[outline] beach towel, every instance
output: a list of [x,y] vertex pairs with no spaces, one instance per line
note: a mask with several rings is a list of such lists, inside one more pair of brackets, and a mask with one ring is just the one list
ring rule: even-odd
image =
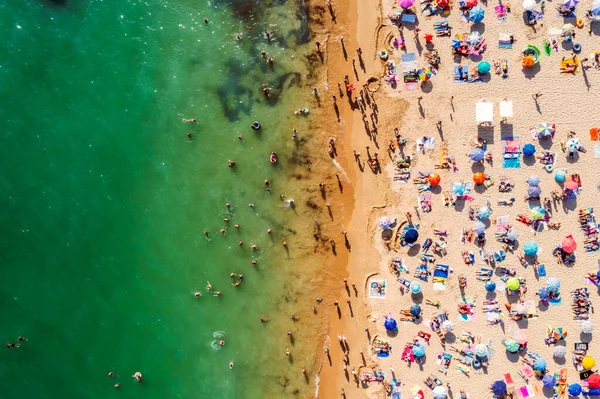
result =
[[424,141],[423,138],[421,138],[417,139],[416,147],[418,151],[427,150],[434,150],[435,148],[435,138],[433,137],[427,137]]
[[474,320],[475,315],[474,308],[475,303],[474,298],[466,296],[462,296],[464,297],[461,297],[461,302],[468,304],[470,309],[471,314],[459,314],[458,316],[458,320],[461,321],[470,321]]
[[454,82],[459,83],[469,82],[469,72],[468,65],[464,63],[461,67],[459,64],[454,64]]
[[594,141],[598,141],[599,139],[599,135],[598,128],[591,128],[590,131],[590,140]]
[[369,293],[370,298],[386,299],[385,298],[386,284],[386,280],[373,280],[370,282]]
[[449,273],[449,266],[441,264],[436,264],[436,268],[433,273],[433,289],[437,291],[442,291],[446,289]]
[[544,264],[541,264],[537,266],[537,271],[538,277],[546,277],[546,269]]
[[431,203],[432,205],[432,195],[430,194],[422,194],[424,195],[420,195],[417,197],[418,203],[418,208],[421,212],[426,213],[427,213],[431,212],[432,208]]
[[512,49],[512,47],[513,47],[511,42],[510,35],[509,34],[501,33],[499,35],[499,48],[508,49]]
[[416,16],[415,14],[403,13],[401,17],[401,21],[403,22],[414,23],[416,22]]
[[[566,59],[560,61],[561,74],[577,74],[581,72],[580,63],[573,58],[564,58]],[[567,72],[562,69],[564,68],[568,68],[569,66],[573,66],[574,64],[576,68],[574,72]]]
[[519,137],[514,137],[510,138],[507,138],[503,143],[504,148],[503,153],[503,168],[520,168],[521,164],[520,159],[520,153],[521,149]]
[[503,21],[506,19],[507,13],[506,7],[503,5],[499,5],[494,8],[499,21]]
[[509,220],[510,220],[508,215],[503,215],[505,216],[500,216],[496,218],[496,222],[497,230],[501,232],[503,231],[507,231],[508,229]]
[[600,158],[600,145],[595,145],[594,148],[594,155],[596,158]]

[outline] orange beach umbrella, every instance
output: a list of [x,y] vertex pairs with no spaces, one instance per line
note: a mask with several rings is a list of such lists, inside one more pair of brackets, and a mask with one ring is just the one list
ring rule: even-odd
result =
[[439,185],[441,180],[440,176],[436,173],[429,175],[428,180],[428,181],[431,186],[435,186]]
[[485,174],[482,172],[478,172],[473,175],[473,181],[477,184],[482,184],[485,182],[486,178]]
[[535,59],[532,55],[528,55],[524,57],[522,61],[522,65],[526,67],[530,67],[534,65],[535,63]]

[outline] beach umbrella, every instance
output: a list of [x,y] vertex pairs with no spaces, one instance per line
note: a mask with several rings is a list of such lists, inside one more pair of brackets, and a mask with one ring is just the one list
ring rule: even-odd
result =
[[415,304],[410,307],[410,311],[411,315],[412,315],[417,318],[420,317],[421,313],[422,310],[421,310],[420,306]]
[[540,220],[544,218],[546,214],[545,210],[541,207],[539,206],[537,206],[531,209],[531,214],[532,218],[536,220]]
[[555,346],[554,349],[554,356],[558,358],[564,358],[566,355],[566,347],[562,346]]
[[484,234],[486,226],[482,222],[478,221],[475,221],[473,227],[473,231],[480,236]]
[[591,13],[596,16],[600,15],[600,0],[595,0],[593,1],[592,1],[590,9]]
[[551,136],[555,131],[555,125],[548,122],[544,122],[540,124],[539,124],[536,129],[538,134],[538,137],[542,136],[545,137]]
[[385,321],[384,322],[384,326],[387,331],[396,331],[397,329],[397,324],[396,320],[391,317],[386,317]]
[[540,180],[539,176],[535,175],[532,175],[528,177],[528,184],[532,186],[539,186]]
[[553,374],[548,373],[543,377],[542,382],[544,387],[551,387],[555,385],[556,383],[556,379]]
[[483,160],[485,156],[485,152],[480,148],[475,148],[470,152],[470,156],[471,160],[475,162],[479,162]]
[[558,292],[558,291],[560,288],[560,281],[558,278],[554,277],[550,277],[546,282],[546,288],[551,292]]
[[500,313],[494,312],[487,312],[486,315],[486,319],[492,324],[496,324],[502,322],[502,318]]
[[561,246],[563,251],[570,254],[571,253],[575,252],[577,248],[577,244],[572,235],[568,235],[565,239],[563,239]]
[[538,293],[537,293],[540,299],[547,299],[549,296],[550,292],[547,287],[543,287],[538,290]]
[[523,345],[527,344],[528,341],[527,338],[522,331],[519,330],[514,336],[513,339],[518,343],[521,345]]
[[446,332],[450,332],[453,330],[453,326],[451,321],[449,320],[445,320],[441,325],[441,326]]
[[480,61],[477,67],[479,73],[482,74],[488,74],[490,71],[491,67],[489,62],[487,61],[482,61],[481,63]]
[[533,144],[527,143],[523,148],[523,154],[526,156],[531,156],[535,154],[536,150],[535,146]]
[[563,5],[570,8],[571,7],[576,7],[577,3],[578,5],[579,0],[564,0],[564,1]]
[[473,176],[473,181],[477,184],[482,184],[485,182],[486,178],[485,174],[482,172],[476,172]]
[[505,260],[506,258],[506,252],[503,250],[499,250],[495,252],[494,253],[494,260],[498,262],[501,262]]
[[511,241],[516,241],[519,237],[519,232],[516,230],[511,228],[507,233],[507,238]]
[[504,343],[506,350],[512,353],[516,353],[519,349],[520,345],[513,339],[506,339]]
[[573,383],[568,386],[568,394],[572,396],[578,396],[581,394],[582,390],[582,389],[581,385],[577,383]]
[[536,61],[535,62],[535,58],[531,55],[525,55],[527,56],[523,57],[522,64],[524,67],[530,67],[534,65]]
[[592,321],[588,320],[584,320],[581,325],[581,329],[582,333],[589,334],[590,334],[593,332],[594,326]]
[[409,8],[414,4],[415,0],[399,0],[399,6],[405,9]]
[[381,218],[379,222],[379,226],[384,229],[388,229],[391,227],[392,223],[392,221],[387,217],[385,216]]
[[441,179],[439,175],[440,174],[435,173],[430,175],[429,174],[428,181],[431,186],[436,186],[440,184]]
[[437,3],[438,8],[442,9],[447,7],[449,4],[448,0],[436,0],[436,5]]
[[495,291],[496,287],[496,285],[493,281],[489,280],[491,281],[487,281],[485,285],[485,288],[487,292],[491,292]]
[[481,40],[481,35],[478,31],[474,31],[470,33],[466,40],[468,44],[473,45],[477,45]]
[[566,170],[564,169],[557,169],[555,173],[555,181],[560,182],[564,182],[566,178]]
[[420,283],[416,281],[415,281],[410,284],[409,288],[412,294],[416,294],[415,295],[420,293],[422,288]]
[[541,358],[537,358],[534,362],[534,369],[540,371],[545,370],[547,365],[545,360]]
[[442,385],[437,385],[433,390],[433,398],[436,399],[445,399],[448,395],[448,391],[446,387]]
[[414,356],[419,357],[423,357],[425,354],[425,348],[423,345],[419,344],[415,344],[412,348],[412,353],[413,351]]
[[461,196],[464,194],[465,185],[461,182],[454,182],[452,185],[452,190],[454,194]]
[[470,0],[466,2],[466,7],[469,8],[469,9],[474,7],[477,6],[478,2],[477,0]]
[[480,23],[484,18],[485,13],[483,9],[484,8],[478,7],[480,6],[475,6],[470,10],[469,15],[469,19],[474,23]]
[[570,151],[571,150],[576,151],[578,148],[579,150],[580,145],[579,138],[578,140],[575,136],[567,141],[566,145]]
[[424,399],[424,393],[421,387],[417,385],[417,386],[412,387],[410,390],[411,396],[412,394],[412,399]]
[[489,350],[488,352],[488,347],[484,344],[477,344],[475,347],[474,352],[477,357],[484,358],[488,356]]
[[518,290],[520,286],[520,282],[518,278],[514,277],[510,277],[506,282],[506,287],[510,290],[514,291]]
[[537,253],[539,248],[537,243],[533,242],[534,241],[530,241],[526,243],[525,243],[523,248],[524,250],[525,255],[530,256],[535,256]]
[[506,393],[507,391],[507,386],[505,382],[501,380],[497,380],[492,384],[491,388],[495,396],[500,396]]
[[595,360],[593,357],[589,356],[585,356],[582,360],[581,365],[582,363],[583,368],[588,370],[593,368],[595,365]]
[[404,237],[404,241],[409,244],[413,244],[414,243],[418,240],[419,234],[417,230],[413,228],[411,228],[407,230]]
[[484,206],[478,210],[477,217],[480,219],[488,219],[490,216],[492,212],[492,209],[486,206]]
[[578,184],[574,181],[570,180],[570,181],[565,182],[563,187],[566,189],[574,191],[578,189],[579,188]]
[[600,388],[600,375],[598,374],[591,374],[593,375],[589,376],[587,380],[589,387],[595,389]]
[[524,0],[522,4],[524,9],[528,11],[530,11],[534,9],[536,5],[536,4],[535,0]]
[[528,195],[531,197],[539,197],[541,194],[541,189],[539,186],[531,185],[528,188]]
[[419,79],[422,81],[425,81],[430,80],[433,75],[434,75],[432,71],[429,67],[422,67],[418,72]]
[[567,336],[567,332],[564,328],[560,327],[554,329],[552,334],[554,339],[558,341],[558,340],[562,340],[566,338]]
[[424,35],[426,42],[431,42],[433,38],[433,35],[428,33]]

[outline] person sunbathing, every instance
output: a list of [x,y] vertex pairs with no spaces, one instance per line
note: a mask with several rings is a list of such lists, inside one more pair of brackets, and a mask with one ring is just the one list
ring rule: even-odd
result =
[[577,68],[575,65],[569,66],[569,64],[566,65],[568,66],[562,67],[560,69],[562,74],[563,73],[575,73]]

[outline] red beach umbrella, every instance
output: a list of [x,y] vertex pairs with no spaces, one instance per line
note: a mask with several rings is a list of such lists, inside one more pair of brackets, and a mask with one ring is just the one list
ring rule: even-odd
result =
[[592,374],[587,380],[590,388],[595,389],[600,388],[600,375],[598,374]]
[[563,251],[567,253],[574,253],[577,248],[577,244],[572,235],[568,235],[562,242],[561,246]]
[[428,180],[428,181],[431,186],[435,186],[439,185],[441,180],[440,176],[436,173],[429,175]]
[[436,2],[439,8],[446,8],[448,5],[448,0],[437,0]]
[[431,42],[433,38],[433,35],[432,35],[428,33],[426,35],[425,33],[425,38],[426,42]]
[[467,8],[472,8],[476,6],[477,6],[478,2],[477,0],[471,0],[466,3]]
[[578,189],[579,187],[577,183],[577,182],[571,180],[564,183],[564,188],[573,191]]

